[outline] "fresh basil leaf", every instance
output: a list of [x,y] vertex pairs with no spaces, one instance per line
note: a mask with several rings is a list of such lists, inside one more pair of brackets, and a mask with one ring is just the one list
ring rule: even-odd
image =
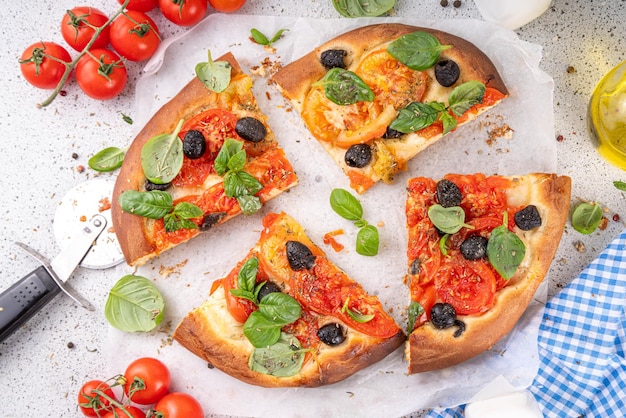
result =
[[366,256],[374,256],[378,254],[379,242],[379,235],[378,230],[375,226],[371,225],[367,225],[361,228],[357,234],[356,243],[356,250],[358,254]]
[[415,327],[416,321],[423,315],[425,311],[421,304],[412,300],[408,308],[408,317],[407,334],[411,334]]
[[613,183],[614,187],[621,191],[626,191],[626,182],[620,181],[614,181]]
[[[239,141],[229,138],[227,138],[224,142],[215,160],[214,165],[215,170],[218,175],[223,175],[229,170],[231,166],[235,166],[237,164],[235,161],[231,162],[231,159],[241,151],[243,150],[243,143]],[[242,158],[239,154],[239,156],[234,159]],[[243,168],[243,165],[240,166]],[[244,164],[245,166],[245,159]],[[245,151],[244,154],[245,157]]]
[[122,149],[115,147],[107,147],[97,153],[88,160],[88,166],[92,169],[101,172],[108,172],[113,171],[120,167],[124,161],[125,153]]
[[352,18],[363,17],[375,17],[380,16],[392,9],[396,2],[396,0],[333,0],[332,3],[338,13],[344,17]]
[[254,28],[252,29],[251,30],[251,35],[254,41],[259,44],[262,45],[269,45],[270,43],[269,39],[262,33],[258,30]]
[[455,115],[460,116],[464,114],[468,109],[477,104],[482,103],[486,89],[485,85],[483,83],[476,81],[469,81],[454,88],[450,94],[448,100],[450,109]]
[[262,202],[258,196],[243,195],[241,196],[237,196],[236,198],[240,207],[242,211],[245,215],[251,215],[259,211],[262,207]]
[[412,102],[404,108],[400,109],[397,118],[390,123],[390,128],[403,133],[408,133],[418,131],[431,125],[436,121],[438,116],[441,111],[442,104],[437,102],[426,103],[418,102]]
[[263,184],[255,178],[255,177],[244,171],[240,171],[238,175],[239,179],[242,183],[245,188],[246,192],[245,194],[253,195],[257,193],[263,189]]
[[105,306],[105,317],[112,326],[120,330],[128,332],[149,331],[153,329],[162,322],[165,304],[164,300],[160,292],[152,282],[144,277],[132,275],[128,275],[121,278],[113,287],[110,291]]
[[332,209],[339,215],[345,219],[353,221],[358,221],[362,219],[363,213],[363,209],[360,201],[349,192],[343,189],[336,188],[332,190],[330,197],[330,204]]
[[316,85],[323,85],[325,96],[333,102],[339,105],[348,105],[353,104],[359,101],[363,101],[370,102],[374,100],[375,96],[373,92],[365,82],[354,72],[337,67],[329,70],[321,81],[313,84]]
[[179,202],[174,208],[172,213],[182,219],[192,219],[201,217],[205,213],[198,206],[189,202]]
[[603,216],[602,209],[598,203],[593,204],[584,202],[577,206],[572,214],[572,225],[576,231],[586,235],[593,233],[599,226]]
[[235,171],[228,171],[224,176],[224,191],[226,196],[232,198],[237,197],[243,195],[246,191],[245,186],[239,176],[239,172]]
[[157,135],[149,140],[143,147],[141,151],[141,162],[144,174],[149,181],[156,184],[165,184],[171,182],[179,172],[183,164],[183,144],[178,135],[184,122],[181,118],[173,133]]
[[449,234],[445,234],[440,238],[439,243],[439,248],[441,252],[444,256],[448,256],[447,242],[450,236]]
[[443,123],[443,136],[457,127],[457,120],[451,115],[447,112],[444,111],[439,114],[439,118]]
[[227,164],[228,169],[232,171],[238,171],[242,170],[245,165],[247,156],[246,157],[246,153],[242,148],[240,150],[233,154],[229,160]]
[[279,292],[273,292],[266,295],[258,305],[259,311],[268,318],[271,318],[273,322],[281,327],[292,323],[299,319],[302,312],[302,308],[298,301],[288,294]]
[[342,307],[341,311],[348,314],[348,316],[358,323],[366,323],[372,320],[376,316],[373,314],[364,314],[351,310],[348,306],[350,300],[349,296],[345,301]]
[[255,289],[258,270],[259,263],[257,257],[253,257],[245,261],[238,273],[238,285],[239,289],[249,292],[253,293]]
[[519,237],[508,229],[508,215],[505,211],[503,225],[493,229],[489,238],[487,246],[487,254],[489,261],[496,270],[503,278],[508,280],[514,275],[525,256],[525,245]]
[[188,219],[184,219],[180,217],[173,213],[169,213],[163,217],[164,223],[164,227],[166,232],[173,232],[182,229],[196,229],[199,227],[195,223]]
[[123,121],[131,125],[133,124],[133,120],[130,116],[123,113],[122,112],[122,117]]
[[301,348],[301,344],[298,339],[289,334],[282,332],[277,342],[269,347],[261,348],[255,348],[250,356],[248,364],[251,370],[260,373],[280,377],[287,377],[295,375],[301,370],[305,355],[310,350]]
[[429,207],[428,211],[428,215],[433,225],[441,231],[447,234],[453,234],[459,231],[463,227],[473,228],[472,226],[465,224],[465,214],[464,209],[458,206],[448,207],[444,207],[438,204],[434,204]]
[[231,77],[231,65],[225,61],[213,61],[209,49],[207,62],[198,63],[195,67],[196,76],[207,88],[217,93],[221,93],[227,88],[230,83]]
[[440,53],[445,50],[452,47],[449,45],[441,45],[438,39],[430,33],[418,31],[404,35],[389,44],[387,51],[395,58],[411,69],[422,71],[431,68],[439,61]]
[[281,331],[281,326],[276,325],[272,319],[264,315],[258,311],[254,311],[249,316],[243,326],[243,332],[253,346],[259,348],[268,347],[276,343],[280,337]]
[[122,193],[118,199],[118,201],[123,211],[152,219],[161,219],[172,211],[173,202],[172,197],[169,193],[155,190],[155,191],[142,192],[130,190]]
[[287,29],[279,29],[270,40],[269,43],[270,45],[276,42],[282,37],[284,32],[289,30]]

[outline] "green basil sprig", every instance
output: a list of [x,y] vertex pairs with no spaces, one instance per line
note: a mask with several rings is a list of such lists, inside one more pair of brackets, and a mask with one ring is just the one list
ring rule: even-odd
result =
[[502,225],[492,230],[487,246],[487,256],[489,261],[496,270],[503,278],[508,280],[514,275],[525,256],[525,245],[521,239],[513,232],[508,229],[508,214],[505,210]]
[[113,171],[122,166],[125,156],[125,151],[116,147],[108,147],[103,149],[91,157],[88,161],[88,166],[95,171],[104,172],[108,172]]
[[412,300],[408,308],[408,318],[407,333],[410,334],[414,330],[416,321],[423,315],[425,311],[421,304]]
[[332,3],[338,13],[344,17],[352,18],[363,17],[375,17],[380,16],[392,9],[396,2],[396,0],[333,0]]
[[146,332],[152,330],[162,322],[165,304],[162,295],[153,283],[146,278],[140,276],[130,275],[126,275],[117,282],[110,291],[105,306],[105,317],[112,326],[120,330],[128,332]]
[[289,30],[287,29],[281,29],[275,33],[271,39],[269,39],[262,33],[254,27],[251,31],[251,36],[254,41],[259,44],[265,46],[270,46],[281,38],[282,38],[284,32]]
[[141,192],[133,190],[128,190],[121,194],[118,201],[123,211],[152,219],[164,219],[164,225],[167,232],[172,232],[182,228],[189,229],[194,229],[198,227],[191,219],[197,218],[203,215],[203,211],[197,206],[188,202],[180,202],[174,206],[172,196],[167,192],[155,190],[151,191]]
[[439,204],[432,204],[428,210],[428,216],[435,227],[446,234],[454,234],[464,227],[474,230],[474,226],[465,223],[465,212],[461,206],[444,207]]
[[387,49],[388,53],[408,67],[414,70],[423,71],[432,67],[439,61],[440,53],[445,50],[452,47],[449,45],[442,45],[434,35],[426,32],[417,31],[402,36],[388,45]]
[[572,214],[572,225],[576,231],[586,235],[593,233],[601,223],[603,215],[601,206],[597,203],[590,203],[584,202],[577,205]]
[[457,121],[448,111],[452,111],[455,115],[460,116],[464,114],[468,109],[477,104],[482,103],[486,89],[485,85],[477,81],[469,81],[454,88],[448,98],[449,104],[447,108],[444,103],[438,102],[430,102],[426,103],[418,102],[413,102],[399,110],[397,118],[390,124],[390,128],[403,133],[408,133],[418,131],[431,125],[438,120],[442,121],[443,125],[443,135],[456,128]]
[[301,369],[306,353],[312,349],[302,349],[301,344],[297,338],[281,331],[278,341],[271,346],[254,349],[249,359],[248,365],[251,370],[257,372],[278,377],[286,377],[296,375]]
[[214,165],[217,174],[224,176],[224,186],[226,197],[236,198],[244,214],[249,215],[255,213],[262,207],[262,203],[259,197],[254,195],[265,187],[255,177],[242,170],[246,162],[246,153],[243,149],[243,143],[227,137],[216,158]]
[[359,101],[363,101],[370,102],[374,100],[375,96],[373,92],[370,88],[358,75],[351,71],[336,67],[329,70],[326,74],[323,79],[313,84],[313,86],[323,86],[325,96],[333,102],[339,105],[348,105],[353,104]]
[[208,89],[220,94],[227,88],[230,83],[231,77],[231,65],[226,61],[213,61],[209,49],[207,62],[202,62],[195,65],[195,72],[197,77]]
[[178,135],[184,122],[181,118],[172,134],[161,134],[152,138],[142,147],[141,154],[141,162],[144,174],[149,181],[156,184],[165,184],[170,182],[177,176],[183,165],[183,144]]
[[265,284],[267,282],[256,283],[256,279],[258,271],[258,260],[256,257],[252,257],[245,262],[238,273],[238,288],[232,289],[230,291],[234,296],[248,300],[254,303],[255,305],[258,304],[258,295],[261,289]]
[[243,326],[243,332],[253,346],[259,348],[272,346],[279,340],[281,332],[281,328],[294,322],[300,318],[302,310],[301,306],[294,298],[287,294],[280,292],[274,292],[266,295],[258,304],[258,310],[251,313]]
[[374,256],[378,253],[379,245],[379,236],[378,229],[374,226],[369,224],[363,217],[363,209],[360,201],[349,192],[343,189],[336,188],[332,190],[330,197],[330,204],[333,210],[340,216],[347,220],[354,221],[355,226],[360,228],[357,234],[356,249],[358,254],[366,256]]

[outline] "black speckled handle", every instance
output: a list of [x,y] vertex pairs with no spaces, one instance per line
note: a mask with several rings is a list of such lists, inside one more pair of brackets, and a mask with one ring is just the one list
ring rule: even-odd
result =
[[43,266],[41,266],[0,294],[0,342],[4,341],[8,337],[57,295],[61,290],[50,275]]

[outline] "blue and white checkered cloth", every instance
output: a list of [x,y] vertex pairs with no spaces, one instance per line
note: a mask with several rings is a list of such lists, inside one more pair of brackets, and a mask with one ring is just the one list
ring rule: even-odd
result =
[[[584,271],[546,305],[539,330],[538,343],[540,362],[538,373],[529,389],[537,401],[545,417],[626,417],[626,231],[623,231]],[[430,411],[428,418],[463,418],[464,406],[454,408]]]

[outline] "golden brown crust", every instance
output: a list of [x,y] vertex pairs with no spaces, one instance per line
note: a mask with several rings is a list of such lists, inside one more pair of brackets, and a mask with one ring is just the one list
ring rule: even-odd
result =
[[568,176],[537,173],[514,177],[516,186],[507,193],[512,205],[534,204],[540,212],[543,222],[538,229],[530,231],[516,231],[526,245],[526,258],[516,273],[510,280],[510,284],[497,293],[494,305],[490,310],[481,315],[458,317],[465,322],[466,328],[461,336],[454,338],[455,328],[440,330],[433,327],[429,322],[414,330],[409,337],[405,349],[410,374],[444,368],[463,362],[481,353],[490,348],[514,327],[532,299],[537,289],[544,279],[556,252],[567,218],[570,204],[571,180]]

